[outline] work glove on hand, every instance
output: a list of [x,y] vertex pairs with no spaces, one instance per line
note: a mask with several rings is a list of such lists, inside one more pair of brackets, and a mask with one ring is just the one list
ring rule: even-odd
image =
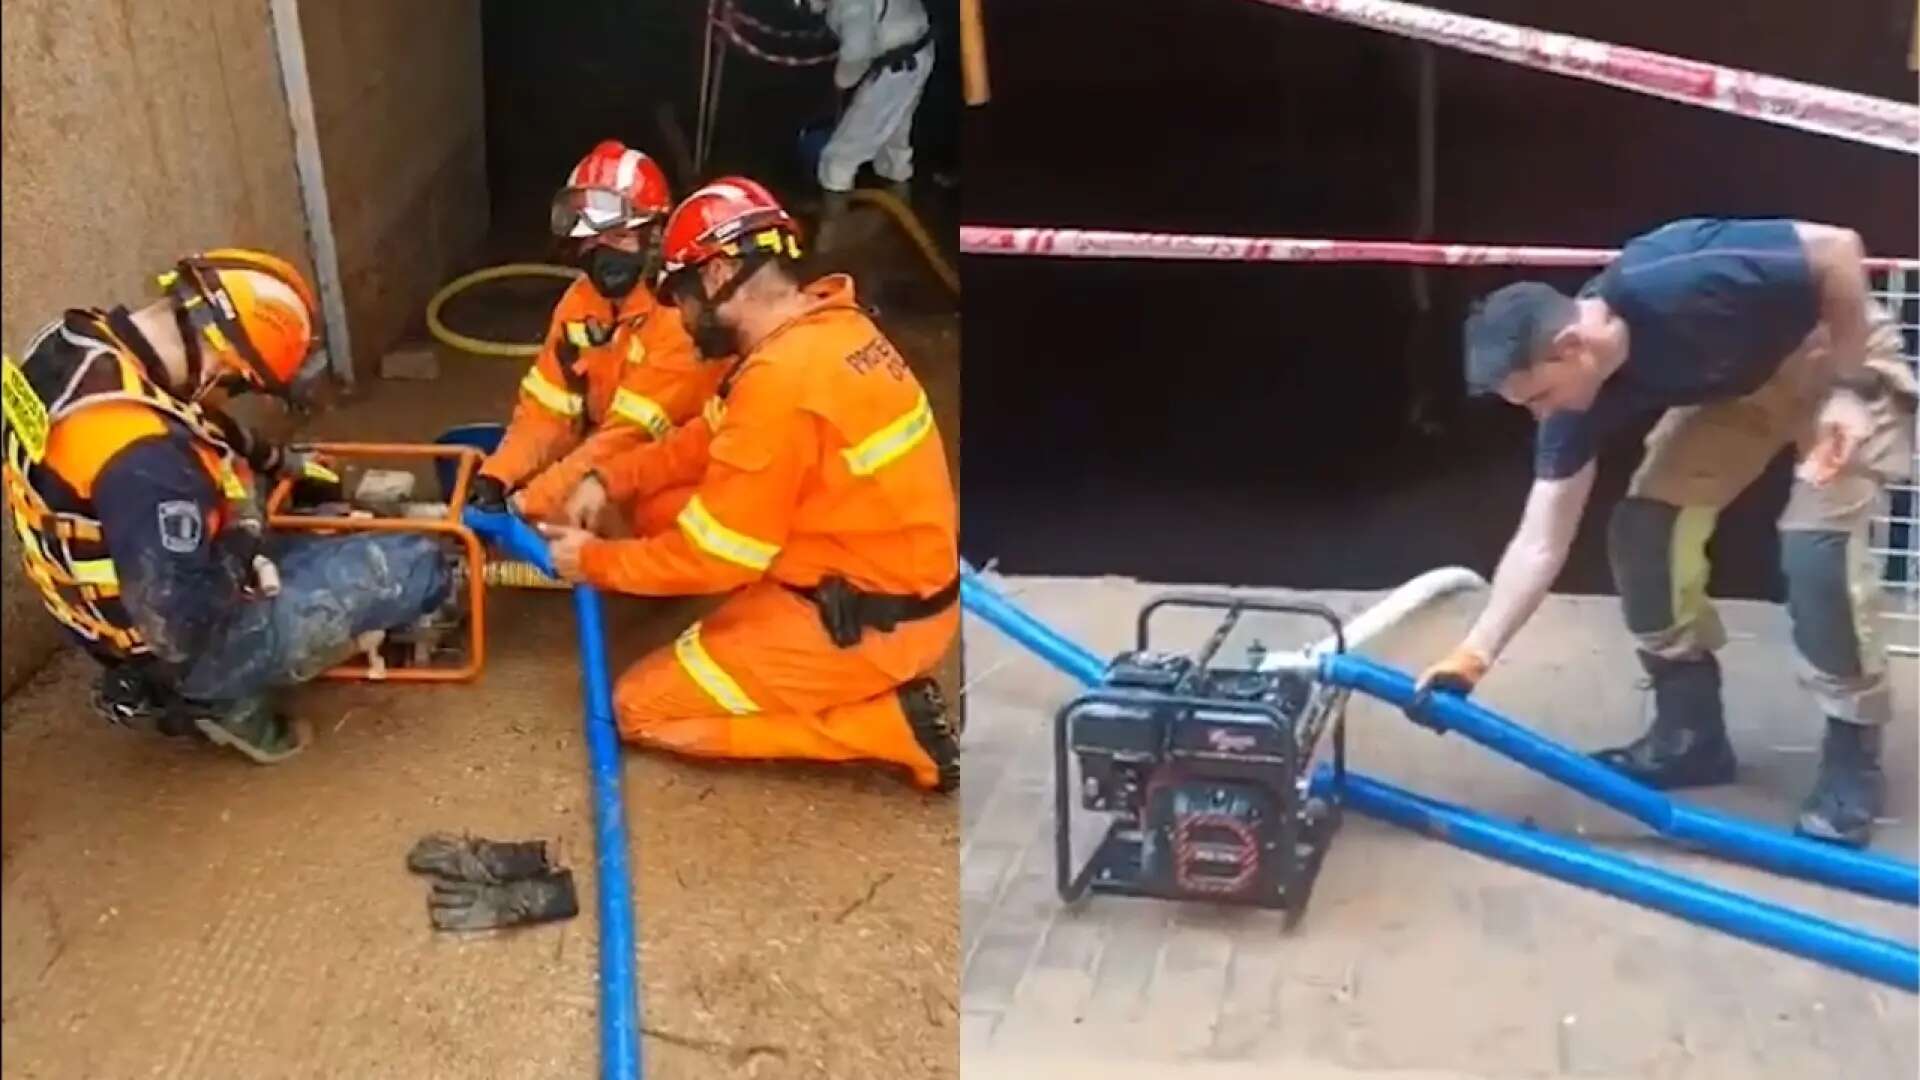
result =
[[562,871],[528,879],[496,884],[456,881],[436,881],[429,897],[429,914],[434,929],[444,931],[475,931],[554,921],[573,917],[578,914],[578,904],[570,871]]
[[409,870],[478,884],[495,884],[547,875],[553,871],[544,841],[500,842],[469,836],[458,836],[448,833],[432,833],[420,839],[406,857]]
[[1436,689],[1465,695],[1472,692],[1489,668],[1492,660],[1476,649],[1463,644],[1454,648],[1445,658],[1425,669],[1416,681],[1414,698],[1404,710],[1410,718],[1423,723],[1426,710]]
[[469,487],[468,504],[477,509],[490,512],[504,512],[508,510],[506,485],[496,477],[484,474],[474,478]]

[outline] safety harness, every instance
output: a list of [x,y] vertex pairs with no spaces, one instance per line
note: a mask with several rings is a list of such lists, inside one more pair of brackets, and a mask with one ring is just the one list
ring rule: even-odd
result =
[[111,328],[118,320],[98,311],[72,311],[35,338],[22,365],[7,358],[0,366],[6,421],[4,483],[16,530],[22,542],[24,569],[55,618],[88,642],[122,659],[147,655],[151,650],[121,599],[119,579],[99,521],[71,483],[44,460],[52,427],[83,409],[112,402],[134,402],[156,410],[177,422],[217,463],[220,484],[229,504],[251,505],[252,494],[236,469],[237,454],[199,406],[178,400],[153,383],[137,360],[145,341],[114,334]]

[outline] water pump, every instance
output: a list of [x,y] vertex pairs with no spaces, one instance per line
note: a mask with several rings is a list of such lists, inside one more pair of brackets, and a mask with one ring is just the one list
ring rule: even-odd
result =
[[[1057,888],[1064,902],[1076,903],[1089,892],[1254,906],[1282,910],[1289,928],[1299,919],[1340,818],[1339,804],[1308,795],[1310,766],[1325,738],[1335,770],[1343,769],[1346,690],[1320,684],[1298,671],[1262,671],[1257,644],[1245,668],[1216,667],[1214,660],[1244,614],[1251,612],[1312,617],[1332,625],[1335,648],[1345,650],[1340,619],[1324,606],[1185,592],[1158,597],[1140,609],[1135,647],[1109,663],[1101,685],[1066,704],[1055,718]],[[1155,650],[1149,631],[1154,613],[1173,608],[1218,610],[1224,614],[1203,646],[1193,656]],[[1075,803],[1083,812],[1107,816],[1109,825],[1085,864],[1074,865]]]

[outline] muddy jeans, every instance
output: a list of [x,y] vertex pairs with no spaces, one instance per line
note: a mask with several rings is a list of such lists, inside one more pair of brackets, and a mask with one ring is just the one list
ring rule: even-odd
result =
[[280,573],[280,591],[275,597],[242,604],[173,688],[183,697],[199,703],[218,705],[248,701],[276,689],[304,683],[354,654],[358,634],[407,625],[440,607],[449,594],[453,575],[444,551],[434,540],[419,534],[364,534],[344,537],[279,537],[269,551]]
[[[1705,551],[1720,511],[1756,479],[1782,450],[1792,446],[1802,456],[1811,445],[1817,416],[1828,396],[1825,326],[1817,327],[1768,382],[1744,398],[1668,410],[1646,438],[1646,453],[1611,521],[1608,547],[1627,622],[1642,650],[1675,660],[1714,652],[1726,642],[1725,630],[1706,592],[1710,569]],[[1887,392],[1869,407],[1876,428],[1861,455],[1871,471],[1846,473],[1820,488],[1796,477],[1788,503],[1778,521],[1799,680],[1830,717],[1862,724],[1883,724],[1891,715],[1891,701],[1877,611],[1880,588],[1874,560],[1868,552],[1867,525],[1884,500],[1884,481],[1910,473],[1914,442],[1912,403]],[[1867,362],[1890,387],[1906,379],[1897,328],[1884,310],[1872,304]]]

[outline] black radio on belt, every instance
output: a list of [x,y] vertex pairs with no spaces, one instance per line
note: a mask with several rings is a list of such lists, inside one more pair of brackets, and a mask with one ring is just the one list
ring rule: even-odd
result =
[[[1101,686],[1073,700],[1057,714],[1055,727],[1057,887],[1068,904],[1093,892],[1258,906],[1283,910],[1289,927],[1299,918],[1340,817],[1338,805],[1308,795],[1309,768],[1322,737],[1330,733],[1334,769],[1343,768],[1345,690],[1326,687],[1296,672],[1258,671],[1258,645],[1247,668],[1215,667],[1212,661],[1245,612],[1310,616],[1332,625],[1337,648],[1345,649],[1339,619],[1326,607],[1218,595],[1176,594],[1150,601],[1138,615],[1136,648],[1113,659]],[[1153,651],[1148,627],[1154,613],[1167,608],[1203,608],[1225,612],[1204,646],[1193,656]],[[1109,817],[1108,827],[1086,863],[1073,865],[1074,803],[1084,811]]]

